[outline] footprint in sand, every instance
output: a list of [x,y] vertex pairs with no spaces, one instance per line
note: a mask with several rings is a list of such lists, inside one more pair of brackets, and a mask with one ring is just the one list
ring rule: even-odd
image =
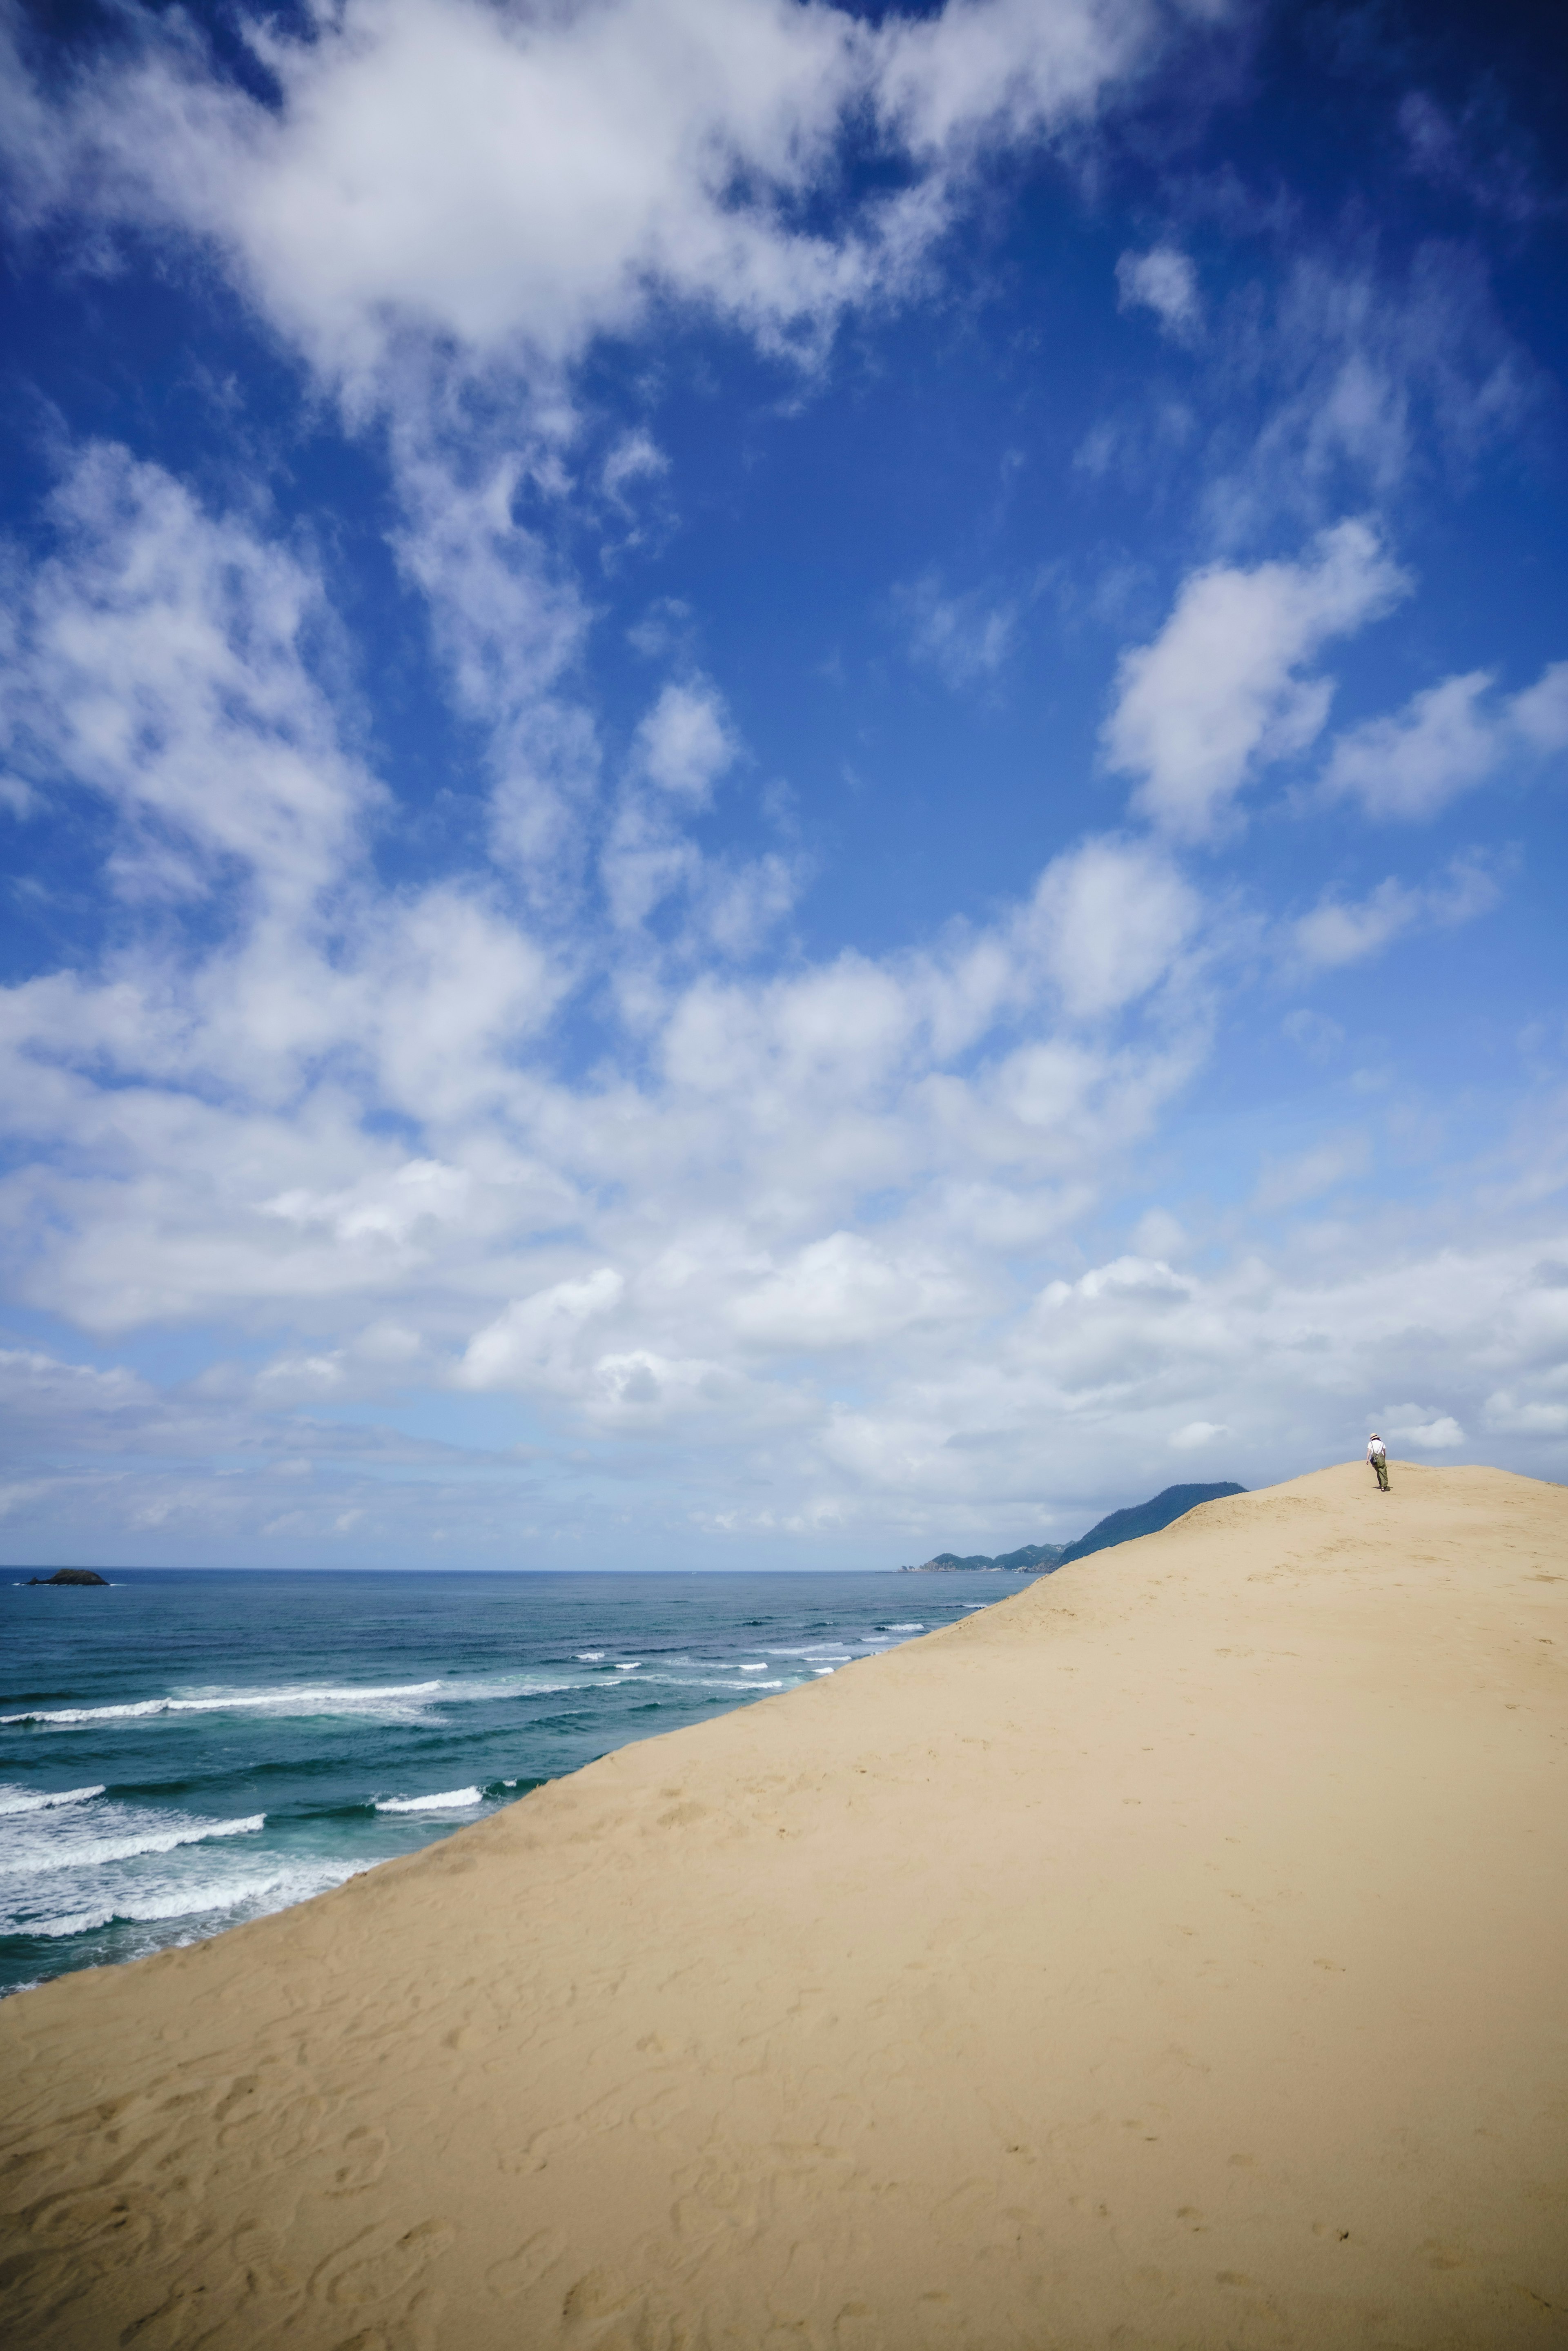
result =
[[498,2299],[506,2303],[532,2289],[567,2250],[567,2241],[561,2231],[549,2228],[531,2236],[513,2252],[492,2264],[485,2273],[488,2290]]
[[337,2305],[371,2304],[404,2290],[428,2263],[448,2250],[458,2233],[453,2224],[432,2218],[396,2236],[391,2227],[370,2231],[329,2258],[318,2269],[311,2282],[311,2294]]

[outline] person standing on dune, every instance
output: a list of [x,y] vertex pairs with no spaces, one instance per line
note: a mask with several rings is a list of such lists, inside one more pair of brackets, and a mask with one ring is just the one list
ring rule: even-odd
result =
[[1385,1492],[1390,1490],[1385,1448],[1379,1435],[1374,1431],[1369,1439],[1366,1457],[1375,1474],[1379,1489]]

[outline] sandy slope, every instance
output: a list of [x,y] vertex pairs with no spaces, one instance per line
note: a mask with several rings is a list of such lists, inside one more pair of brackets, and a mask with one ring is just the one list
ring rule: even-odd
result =
[[951,2346],[1483,2346],[1568,2344],[1568,1491],[1490,1471],[1396,1466],[1386,1500],[1360,1466],[1205,1507],[1163,1533],[1071,1567],[990,1613],[779,1699],[629,1750],[302,1908],[184,1952],[57,1983],[0,2007],[8,2217],[0,2270],[11,2340],[32,2346],[294,2346],[395,2351]]

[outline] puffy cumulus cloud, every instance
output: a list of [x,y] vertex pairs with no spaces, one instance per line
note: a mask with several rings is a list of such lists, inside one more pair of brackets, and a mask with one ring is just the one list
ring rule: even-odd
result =
[[637,729],[634,750],[637,767],[651,781],[678,800],[700,807],[707,802],[716,781],[732,766],[739,751],[720,695],[708,681],[668,684]]
[[948,1264],[892,1255],[863,1236],[841,1230],[811,1244],[733,1300],[729,1314],[736,1331],[748,1344],[770,1351],[818,1353],[875,1343],[915,1325],[966,1321],[973,1309],[966,1286]]
[[1568,747],[1568,661],[1549,664],[1535,684],[1510,697],[1494,696],[1495,674],[1482,670],[1453,676],[1416,695],[1398,714],[1375,718],[1335,737],[1323,772],[1322,789],[1330,799],[1354,798],[1373,818],[1418,820],[1434,815],[1458,796],[1505,771]]
[[[1508,1389],[1499,1389],[1487,1398],[1483,1408],[1484,1424],[1490,1432],[1531,1437],[1568,1439],[1568,1401],[1554,1401],[1549,1398],[1520,1399]],[[1561,1387],[1564,1383],[1560,1370],[1556,1384]]]
[[331,624],[318,577],[304,562],[234,518],[210,516],[166,472],[110,444],[77,455],[48,503],[56,551],[19,583],[0,693],[0,757],[31,789],[30,807],[57,796],[65,781],[109,800],[120,820],[110,856],[119,888],[134,895],[198,897],[236,873],[275,903],[298,909],[335,877],[378,792],[361,764],[340,746],[335,711],[318,677],[317,660]]
[[[13,53],[9,129],[17,208],[36,215],[69,208],[181,230],[213,243],[254,299],[326,375],[364,392],[410,336],[457,345],[477,357],[522,352],[534,367],[569,364],[595,335],[634,329],[655,297],[701,304],[769,346],[818,340],[847,306],[898,285],[949,217],[952,186],[969,171],[977,143],[1037,138],[1089,117],[1161,52],[1184,18],[1212,19],[1213,5],[1159,6],[1155,0],[953,0],[934,17],[865,19],[817,0],[614,0],[553,10],[472,0],[350,0],[313,10],[304,31],[251,28],[256,62],[277,93],[269,105],[226,77],[183,19],[145,28],[134,57],[84,77],[51,109]],[[840,140],[857,125],[906,167],[906,185],[864,200],[835,234],[805,225],[805,200],[838,181]]]
[[1152,822],[1180,838],[1203,841],[1226,828],[1239,792],[1260,768],[1306,750],[1323,726],[1333,690],[1331,679],[1305,673],[1329,641],[1353,632],[1389,610],[1410,585],[1367,522],[1348,520],[1320,535],[1302,561],[1274,560],[1247,569],[1216,563],[1187,577],[1165,627],[1151,643],[1122,657],[1113,707],[1103,727],[1104,751],[1113,770],[1140,778],[1133,804]]
[[1179,340],[1190,339],[1201,329],[1203,314],[1197,271],[1189,256],[1176,247],[1161,245],[1143,254],[1123,253],[1115,266],[1119,307],[1125,309],[1146,308],[1154,313],[1164,331]]
[[460,1221],[466,1207],[471,1179],[465,1172],[429,1160],[410,1160],[385,1177],[364,1179],[347,1189],[325,1195],[298,1186],[261,1204],[262,1212],[300,1228],[325,1227],[340,1247],[404,1245],[426,1217],[443,1225]]
[[1168,1441],[1173,1449],[1186,1451],[1206,1447],[1231,1434],[1226,1425],[1199,1420],[1188,1423],[1172,1433]]
[[512,1303],[471,1338],[456,1376],[462,1385],[478,1388],[511,1384],[557,1385],[572,1378],[575,1365],[583,1350],[586,1332],[620,1304],[626,1286],[614,1268],[602,1267],[580,1278],[560,1280]]
[[1103,837],[1053,861],[1037,886],[1031,910],[1041,956],[1071,1014],[1093,1019],[1134,1002],[1167,976],[1199,925],[1198,897],[1169,860],[1156,849],[1140,841]]
[[[653,914],[663,911],[673,943],[685,956],[706,954],[748,961],[763,951],[775,926],[792,906],[805,871],[800,860],[772,850],[750,858],[703,849],[687,828],[691,818],[711,805],[716,785],[741,758],[742,747],[721,695],[709,680],[696,676],[668,682],[635,729],[629,764],[598,861],[598,872],[612,921],[622,936],[644,933]],[[626,965],[618,982],[623,1010],[649,1001],[647,967]]]
[[1402,935],[1424,928],[1454,928],[1490,912],[1500,901],[1500,883],[1492,866],[1473,853],[1452,860],[1443,880],[1414,887],[1390,876],[1360,901],[1329,895],[1288,927],[1282,943],[1286,965],[1303,972],[1338,969],[1374,957]]
[[1417,1404],[1388,1405],[1380,1416],[1379,1427],[1386,1444],[1389,1440],[1413,1445],[1423,1451],[1440,1451],[1457,1447],[1466,1443],[1465,1432],[1453,1416]]

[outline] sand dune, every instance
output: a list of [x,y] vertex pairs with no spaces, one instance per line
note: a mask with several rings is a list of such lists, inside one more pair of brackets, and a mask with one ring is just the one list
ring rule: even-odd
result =
[[0,2007],[8,2217],[0,2270],[10,2340],[27,2346],[301,2346],[308,2351],[997,2351],[1091,2346],[1511,2346],[1568,2340],[1568,1490],[1491,1471],[1396,1465],[1386,1499],[1359,1465],[1205,1507],[1163,1533],[1072,1566],[978,1617],[747,1711],[622,1752],[425,1852],[204,1947],[54,1984]]

